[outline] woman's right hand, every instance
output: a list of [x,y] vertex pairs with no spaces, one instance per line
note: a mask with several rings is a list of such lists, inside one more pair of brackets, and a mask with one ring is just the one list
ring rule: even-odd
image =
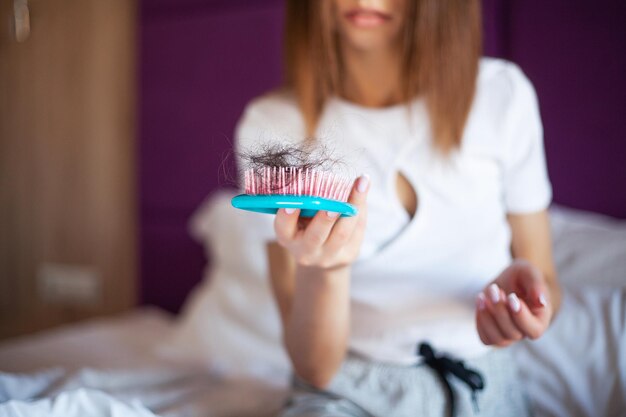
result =
[[369,188],[369,179],[368,175],[363,175],[354,182],[348,202],[356,206],[358,210],[358,214],[352,217],[341,217],[335,212],[319,211],[309,222],[303,222],[299,217],[299,209],[280,209],[275,218],[274,227],[279,244],[288,250],[300,266],[328,269],[334,269],[349,266],[355,261],[359,253],[363,239],[367,217],[367,210],[366,201]]

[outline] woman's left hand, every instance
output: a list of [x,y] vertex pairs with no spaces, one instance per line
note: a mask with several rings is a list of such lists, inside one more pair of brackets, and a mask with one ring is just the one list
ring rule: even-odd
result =
[[487,345],[507,346],[523,338],[538,339],[549,326],[553,313],[553,309],[550,302],[548,285],[542,272],[528,261],[517,259],[478,295],[476,302],[476,321],[478,333],[482,342]]

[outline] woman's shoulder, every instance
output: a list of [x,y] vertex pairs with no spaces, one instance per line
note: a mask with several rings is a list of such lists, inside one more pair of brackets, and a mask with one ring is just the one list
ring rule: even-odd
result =
[[475,97],[469,119],[467,133],[464,140],[467,144],[480,145],[481,149],[502,150],[510,146],[512,142],[519,141],[518,135],[524,131],[540,124],[539,107],[535,91],[530,81],[519,66],[509,61],[493,58],[483,58],[480,62],[479,72],[477,80]]
[[291,90],[284,88],[280,88],[268,92],[249,101],[245,107],[243,116],[250,116],[261,117],[269,121],[278,120],[297,120],[301,118],[295,95]]
[[304,123],[294,94],[286,89],[277,89],[252,99],[246,106],[236,128],[236,136],[239,141],[252,140],[256,141],[260,140],[271,141],[277,139],[293,141],[301,140],[304,135]]
[[483,96],[502,108],[506,108],[535,101],[535,90],[530,80],[519,66],[513,62],[502,59],[485,57],[480,60],[477,84],[477,95]]

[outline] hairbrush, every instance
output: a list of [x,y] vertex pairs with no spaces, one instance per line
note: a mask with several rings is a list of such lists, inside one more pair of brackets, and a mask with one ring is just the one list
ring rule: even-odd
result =
[[347,203],[354,180],[337,175],[331,172],[308,168],[267,166],[256,169],[252,168],[244,171],[244,193],[234,197],[231,202],[234,208],[262,213],[275,214],[278,209],[285,208],[300,209],[300,217],[312,217],[321,210],[339,213],[343,217],[348,217],[356,215],[358,211],[354,205]]

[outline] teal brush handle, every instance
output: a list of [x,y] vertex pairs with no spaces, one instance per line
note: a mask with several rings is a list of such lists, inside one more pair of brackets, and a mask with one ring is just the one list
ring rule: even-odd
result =
[[358,210],[354,205],[347,203],[318,197],[308,196],[282,195],[253,195],[241,194],[232,198],[231,203],[233,207],[244,210],[271,214],[275,214],[279,208],[287,208],[300,209],[300,217],[312,217],[321,210],[341,213],[341,217],[350,217],[357,214]]

